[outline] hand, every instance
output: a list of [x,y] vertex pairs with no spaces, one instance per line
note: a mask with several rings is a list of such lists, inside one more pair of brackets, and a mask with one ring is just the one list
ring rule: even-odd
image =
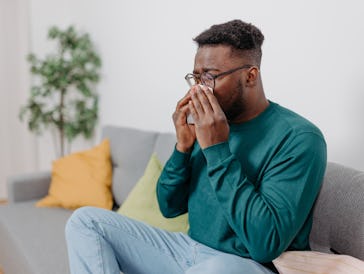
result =
[[189,112],[189,107],[188,103],[191,99],[190,90],[178,103],[175,110],[173,114],[173,120],[176,131],[177,142],[176,149],[181,152],[190,152],[193,145],[196,139],[195,129],[194,125],[187,124],[187,115]]
[[195,134],[201,148],[203,149],[218,143],[224,142],[228,140],[229,136],[229,126],[225,115],[218,102],[216,98],[211,91],[207,87],[203,86],[197,86],[191,90],[191,99],[188,104],[190,112],[195,122]]

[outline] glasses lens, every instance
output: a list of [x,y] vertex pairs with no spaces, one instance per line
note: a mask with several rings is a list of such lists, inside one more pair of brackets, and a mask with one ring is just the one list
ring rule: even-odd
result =
[[213,89],[214,87],[214,77],[209,73],[203,73],[201,76],[201,80],[202,84]]
[[197,82],[196,77],[192,74],[187,74],[185,77],[186,80],[189,86],[192,87],[192,86],[197,84]]

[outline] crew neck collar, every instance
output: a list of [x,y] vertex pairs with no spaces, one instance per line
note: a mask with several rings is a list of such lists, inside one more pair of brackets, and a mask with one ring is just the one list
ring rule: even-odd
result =
[[271,114],[274,110],[276,108],[277,104],[269,100],[268,99],[269,104],[266,109],[257,116],[245,122],[239,123],[229,123],[230,129],[231,130],[238,130],[244,128],[253,126],[257,124],[260,124],[260,122],[266,120]]

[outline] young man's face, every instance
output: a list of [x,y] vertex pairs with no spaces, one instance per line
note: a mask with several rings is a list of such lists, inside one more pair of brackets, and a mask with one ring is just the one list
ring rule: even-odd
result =
[[[214,94],[216,97],[228,120],[233,123],[235,118],[243,112],[245,108],[244,99],[244,91],[242,74],[245,70],[239,70],[233,73],[216,78],[215,83]],[[245,65],[241,58],[236,58],[231,54],[231,50],[229,46],[222,45],[210,46],[205,45],[199,48],[196,54],[193,74],[200,74],[204,72],[208,72],[214,75],[233,69],[240,66]]]

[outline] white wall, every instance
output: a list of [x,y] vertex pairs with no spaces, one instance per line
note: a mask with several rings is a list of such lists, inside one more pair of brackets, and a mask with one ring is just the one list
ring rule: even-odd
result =
[[0,104],[0,199],[6,198],[6,186],[5,182],[7,177],[22,172],[30,172],[37,168],[36,147],[35,138],[29,134],[24,124],[21,124],[18,118],[19,109],[19,105],[24,103],[27,97],[29,82],[30,81],[25,60],[25,56],[28,50],[29,45],[28,40],[29,35],[28,22],[28,1],[24,0],[0,0]]
[[[308,118],[320,127],[325,135],[328,144],[329,160],[334,161],[364,170],[364,126],[363,120],[364,110],[362,106],[364,102],[364,35],[363,1],[331,1],[327,0],[291,1],[287,0],[265,1],[228,0],[222,1],[176,1],[158,0],[154,1],[84,0],[30,0],[32,48],[35,53],[44,54],[50,47],[45,41],[46,33],[49,26],[56,24],[64,27],[73,22],[79,29],[89,31],[103,59],[102,82],[98,85],[101,96],[101,125],[109,124],[133,126],[140,128],[173,131],[171,116],[177,101],[188,89],[182,77],[192,70],[195,48],[192,38],[211,25],[238,18],[251,22],[260,27],[266,38],[263,48],[262,72],[265,90],[268,98],[290,108]],[[47,168],[50,164],[49,142],[44,138],[40,140],[40,167]]]

